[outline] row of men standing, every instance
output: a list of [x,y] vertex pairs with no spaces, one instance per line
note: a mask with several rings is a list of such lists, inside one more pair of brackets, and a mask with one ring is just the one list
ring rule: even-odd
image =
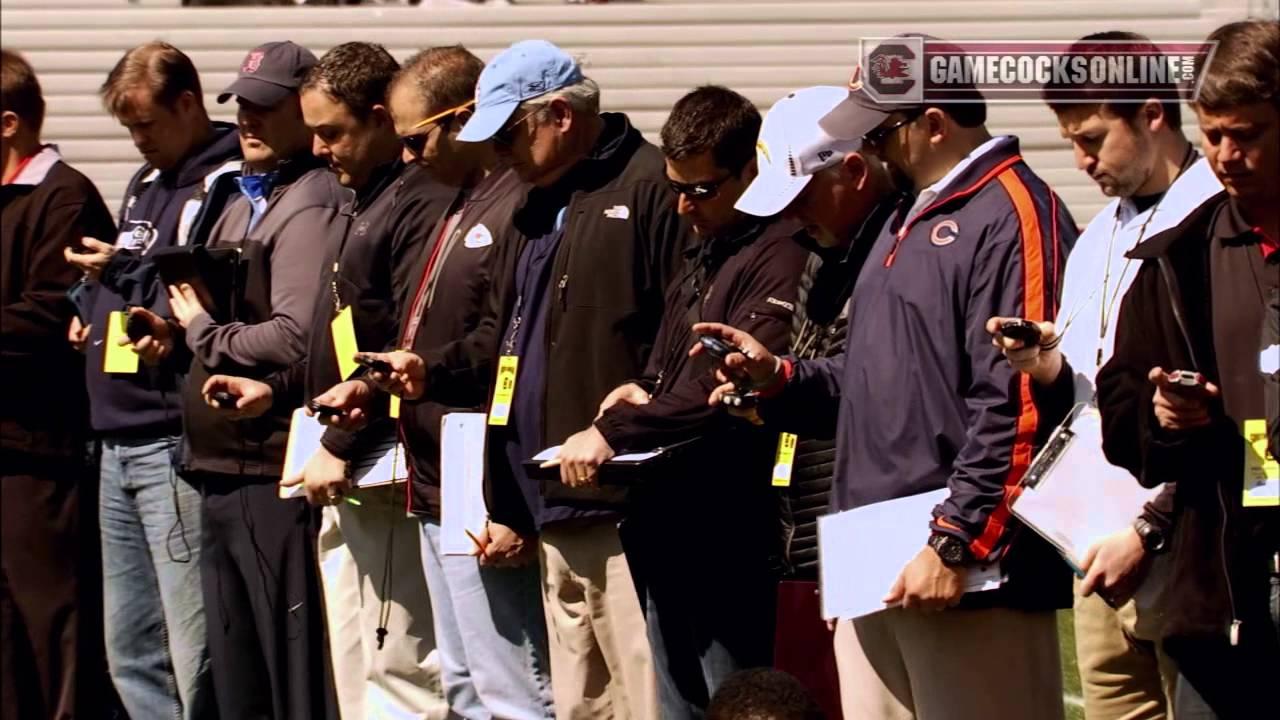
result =
[[[103,525],[110,654],[117,689],[145,715],[176,700],[161,684],[181,659],[146,633],[165,626],[182,591],[205,614],[217,709],[227,717],[323,717],[341,706],[344,716],[381,716],[399,709],[487,717],[698,717],[728,671],[772,660],[776,497],[766,483],[775,434],[731,420],[706,402],[717,389],[704,360],[687,356],[695,321],[770,359],[761,379],[777,413],[810,438],[830,437],[840,415],[836,505],[844,508],[950,483],[953,497],[934,512],[934,537],[891,592],[906,604],[939,607],[959,601],[942,567],[958,546],[969,562],[1006,556],[1012,538],[1005,497],[1037,433],[1031,384],[1016,377],[974,322],[991,315],[1051,318],[1074,226],[1054,195],[1020,160],[1015,139],[989,137],[981,102],[946,110],[865,108],[843,88],[808,88],[778,102],[764,128],[747,100],[723,88],[699,88],[675,105],[657,151],[618,114],[599,114],[598,89],[560,49],[536,41],[514,45],[484,68],[461,47],[427,50],[400,67],[378,46],[349,42],[317,61],[289,42],[251,51],[231,88],[240,106],[240,134],[216,128],[203,113],[194,67],[176,49],[157,43],[130,51],[103,88],[107,105],[131,131],[149,166],[132,182],[119,227],[65,257],[96,279],[71,338],[87,345],[93,427],[103,434],[102,485],[118,484],[135,550],[163,534],[163,544],[130,558]],[[1065,605],[1066,567],[1033,535],[1007,561],[1008,587],[938,616],[896,612],[837,628],[845,709],[854,716],[1061,714],[1053,609]],[[444,411],[486,407],[494,376],[519,359],[507,423],[490,429],[487,488],[491,522],[472,559],[439,552],[438,425]],[[241,248],[248,271],[235,315],[217,320],[189,287],[161,289],[145,256],[168,226],[174,242]],[[772,361],[812,336],[795,283],[842,306],[863,259],[881,245],[887,256],[860,280],[858,363]],[[413,471],[409,521],[391,491],[351,489],[345,463],[389,426],[383,390],[396,395]],[[293,479],[322,513],[276,498],[288,413],[309,398],[338,409],[318,455]],[[614,454],[696,437],[703,443],[689,461],[624,497],[598,481],[598,465]],[[848,366],[888,378],[908,355],[939,372],[936,397],[914,394],[890,423],[849,425],[885,388],[841,379]],[[97,373],[108,311],[128,306],[150,329],[133,347],[152,369],[122,378]],[[893,267],[933,267],[953,240],[920,223],[929,243],[909,241],[922,216],[983,230],[989,248],[918,282]],[[348,380],[335,337],[348,310],[358,347],[407,350],[372,354],[392,368]],[[999,697],[984,690],[983,667],[953,650],[979,641],[1010,673]],[[523,460],[563,437],[559,484],[529,478]],[[951,325],[924,339],[893,310],[937,306]],[[187,714],[209,710],[197,656],[175,697]],[[937,156],[901,156],[916,122],[942,137]],[[142,492],[201,509],[147,523]],[[199,554],[203,591],[166,583],[165,556],[188,571]],[[895,184],[926,199],[903,203],[902,232],[884,232]],[[793,236],[800,229],[826,249],[823,283]],[[446,701],[430,697],[432,633]],[[114,578],[138,578],[126,603],[109,588]],[[918,441],[921,449],[887,458],[873,450]],[[325,161],[355,197],[344,198],[315,157]],[[955,458],[930,462],[940,437]],[[215,392],[230,392],[237,406],[220,409]],[[923,409],[939,427],[907,423]],[[950,398],[965,376],[974,391]]]

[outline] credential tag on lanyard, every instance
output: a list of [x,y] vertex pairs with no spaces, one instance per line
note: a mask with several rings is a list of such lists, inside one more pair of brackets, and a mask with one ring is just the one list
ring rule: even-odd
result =
[[1280,461],[1269,453],[1265,419],[1250,419],[1243,422],[1244,450],[1245,455],[1242,506],[1247,507],[1280,507]]
[[120,345],[119,340],[128,338],[126,327],[128,316],[127,312],[113,311],[108,314],[103,342],[103,372],[115,374],[133,374],[139,371],[139,358],[131,344]]
[[500,357],[495,386],[494,394],[488,418],[488,424],[494,426],[507,426],[509,419],[514,395],[519,357],[514,355],[505,355]]
[[790,487],[793,465],[798,439],[797,434],[787,433],[780,433],[772,476],[772,487]]
[[353,357],[359,351],[354,328],[352,307],[348,306],[339,311],[331,322],[331,332],[334,351],[338,363],[340,378],[345,381],[360,367]]

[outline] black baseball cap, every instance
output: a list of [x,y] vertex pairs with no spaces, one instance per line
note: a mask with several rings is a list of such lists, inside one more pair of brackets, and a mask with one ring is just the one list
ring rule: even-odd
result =
[[289,94],[299,89],[307,73],[318,61],[308,49],[289,41],[267,43],[251,50],[245,57],[236,80],[227,87],[217,98],[217,103],[225,103],[234,95],[260,106],[273,107]]
[[[868,91],[863,76],[865,69],[860,61],[849,83],[849,94],[847,99],[824,116],[819,122],[821,129],[836,138],[846,140],[862,138],[882,123],[895,112],[919,112],[936,104],[922,100],[917,102],[885,101],[876,97]],[[868,57],[875,57],[884,46],[894,45],[899,39],[914,39],[932,44],[936,52],[957,55],[964,55],[956,45],[927,34],[919,33],[904,33],[885,40],[868,53]],[[968,102],[985,102],[983,95],[970,83],[953,83],[948,86],[949,99]]]

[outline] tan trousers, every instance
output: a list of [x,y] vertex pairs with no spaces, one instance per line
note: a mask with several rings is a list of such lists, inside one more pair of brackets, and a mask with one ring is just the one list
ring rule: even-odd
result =
[[916,610],[890,609],[851,621],[838,622],[834,639],[844,720],[1061,720],[1064,716],[1061,667],[1054,611],[1028,612],[997,608],[982,610],[951,610],[929,613]]
[[[1173,717],[1172,700],[1178,670],[1171,659],[1159,649],[1159,618],[1157,609],[1139,608],[1139,601],[1131,600],[1117,610],[1110,607],[1095,594],[1087,598],[1075,597],[1074,618],[1077,661],[1081,680],[1085,713],[1089,720],[1160,720]],[[1148,582],[1159,579],[1148,575]]]
[[[349,495],[362,502],[359,506],[346,502],[323,509],[318,545],[330,647],[338,703],[342,720],[406,719],[439,720],[447,716],[447,705],[443,696],[429,600],[420,557],[420,522],[406,515],[403,485],[352,491]],[[385,587],[389,598],[385,642],[379,650],[376,634],[383,609],[384,573],[390,551],[390,583]]]
[[614,521],[583,523],[567,523],[543,529],[540,536],[540,555],[549,646],[553,695],[557,720],[650,720],[658,718],[656,683],[643,613]]

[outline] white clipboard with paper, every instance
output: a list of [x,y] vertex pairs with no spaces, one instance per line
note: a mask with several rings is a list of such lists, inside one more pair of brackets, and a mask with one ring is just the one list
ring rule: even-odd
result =
[[[408,481],[408,470],[404,448],[393,432],[380,440],[351,462],[352,485],[361,488],[375,487]],[[327,428],[319,422],[318,417],[308,417],[304,409],[298,408],[292,415],[281,479],[293,477],[301,473],[306,464],[321,446],[321,438]],[[286,499],[305,496],[305,487],[300,485],[279,488],[279,498]]]
[[441,485],[441,553],[447,555],[471,555],[478,548],[470,536],[478,536],[484,531],[487,519],[487,511],[484,495],[485,442],[487,426],[487,415],[483,413],[449,413],[441,419],[441,450],[440,463]]
[[1056,429],[1024,475],[1022,492],[1011,506],[1012,513],[1056,548],[1076,573],[1083,576],[1079,566],[1089,548],[1103,538],[1131,526],[1142,511],[1144,505],[1159,493],[1160,488],[1143,488],[1127,470],[1110,464],[1103,455],[1101,419],[1098,409],[1089,404],[1082,403],[1076,406],[1062,425]]
[[[823,619],[853,619],[893,607],[883,602],[902,570],[927,545],[931,531],[928,524],[934,507],[944,501],[950,492],[947,488],[877,503],[820,517],[818,527],[821,607]],[[965,593],[997,589],[1003,582],[1004,578],[998,563],[970,568],[967,577]]]

